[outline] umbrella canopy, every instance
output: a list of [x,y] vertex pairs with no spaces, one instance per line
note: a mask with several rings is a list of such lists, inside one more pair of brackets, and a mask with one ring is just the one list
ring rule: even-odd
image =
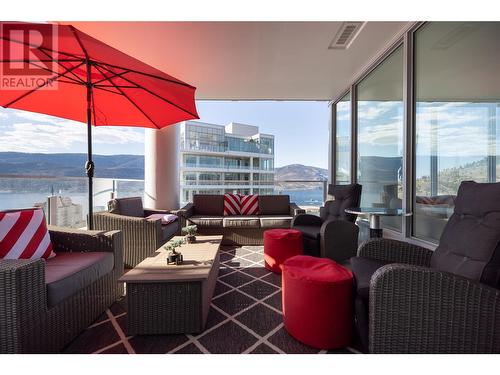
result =
[[89,180],[89,227],[92,228],[92,180],[94,167],[92,160],[91,125],[100,126],[133,126],[159,129],[186,120],[199,118],[195,106],[195,87],[150,66],[68,25],[37,24],[0,22],[0,106],[36,112],[88,123],[88,159],[86,169]]

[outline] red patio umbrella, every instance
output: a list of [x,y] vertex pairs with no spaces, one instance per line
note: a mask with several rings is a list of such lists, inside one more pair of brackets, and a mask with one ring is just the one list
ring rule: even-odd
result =
[[93,197],[92,180],[94,169],[92,158],[91,125],[100,126],[128,126],[154,128],[160,129],[169,125],[185,120],[198,118],[194,98],[196,88],[142,62],[84,33],[70,25],[0,22],[0,107],[19,109],[51,115],[87,123],[88,133],[88,160],[85,167],[89,182],[89,228],[92,228]]

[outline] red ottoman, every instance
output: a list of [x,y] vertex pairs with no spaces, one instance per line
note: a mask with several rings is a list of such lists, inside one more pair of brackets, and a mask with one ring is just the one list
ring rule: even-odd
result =
[[352,305],[352,272],[329,259],[306,256],[296,256],[285,261],[282,267],[282,293],[284,324],[287,331],[297,340],[307,345],[321,349],[330,349],[348,346],[351,342],[353,320]]
[[303,254],[303,249],[302,234],[300,231],[291,229],[272,229],[264,231],[264,253],[265,267],[270,270],[276,273],[281,273],[280,265],[290,257]]

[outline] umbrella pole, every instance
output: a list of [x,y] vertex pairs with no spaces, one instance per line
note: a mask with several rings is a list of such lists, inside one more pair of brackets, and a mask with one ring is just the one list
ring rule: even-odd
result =
[[89,231],[93,229],[93,186],[94,164],[92,158],[92,124],[91,126],[92,118],[92,94],[91,71],[91,65],[88,59],[86,63],[87,69],[87,85],[86,83],[87,91],[87,127],[88,159],[85,165],[86,172],[88,179],[88,196],[89,202],[88,227]]

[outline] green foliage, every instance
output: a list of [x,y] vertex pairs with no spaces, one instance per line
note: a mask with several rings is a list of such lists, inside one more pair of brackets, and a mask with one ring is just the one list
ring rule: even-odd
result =
[[164,247],[165,250],[175,252],[175,249],[178,247],[182,246],[185,242],[185,240],[183,239],[180,239],[176,240],[172,240],[165,244]]
[[197,231],[197,226],[195,225],[189,225],[181,229],[184,234],[191,235],[196,235]]

